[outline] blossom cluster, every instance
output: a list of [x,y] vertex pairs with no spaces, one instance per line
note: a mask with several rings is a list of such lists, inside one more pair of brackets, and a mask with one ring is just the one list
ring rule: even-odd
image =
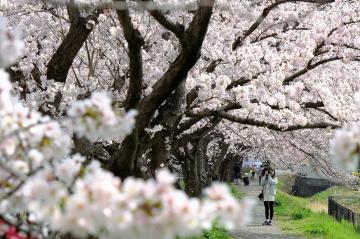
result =
[[[0,152],[1,156],[0,161],[0,165],[8,170],[4,171],[0,169],[0,175],[4,176],[10,173],[24,175],[31,173],[43,165],[44,161],[62,158],[70,152],[71,142],[69,135],[63,132],[59,123],[47,117],[43,117],[40,113],[25,107],[14,97],[10,94],[11,86],[8,78],[8,74],[0,69],[1,84],[0,89],[0,137],[1,141]],[[10,182],[9,187],[13,186]]]
[[[189,198],[184,192],[173,187],[175,177],[166,170],[162,170],[157,173],[156,180],[147,180],[128,178],[122,182],[110,173],[102,169],[97,161],[93,161],[75,182],[70,195],[58,182],[52,179],[46,180],[49,176],[48,174],[38,174],[24,188],[23,195],[29,206],[32,220],[48,222],[52,230],[69,233],[82,238],[92,235],[102,238],[144,238],[144,234],[148,238],[176,238],[176,236],[190,236],[198,234],[203,229],[209,229],[215,220],[230,229],[248,222],[251,203],[247,202],[239,203],[231,194],[227,186],[216,184],[207,189],[203,199]],[[46,181],[49,186],[44,186]]]
[[336,130],[334,137],[331,141],[331,152],[335,158],[335,162],[336,162],[338,166],[351,172],[358,170],[360,165],[360,124],[355,124],[349,128],[345,128]]
[[70,120],[69,125],[79,137],[83,137],[84,136],[90,140],[95,141],[99,139],[108,139],[121,138],[129,134],[132,130],[135,123],[135,116],[137,115],[137,111],[131,110],[122,117],[119,117],[113,110],[111,104],[111,100],[105,93],[95,92],[89,99],[81,100],[75,102],[71,104],[67,112]]
[[152,9],[156,8],[161,9],[187,8],[192,7],[198,3],[194,0],[166,0],[144,1],[137,1],[136,3],[119,1],[109,0],[73,0],[72,2],[69,0],[45,0],[54,4],[63,4],[72,3],[84,7],[91,6],[102,7],[106,6],[110,6],[117,9],[125,9],[129,7],[137,8]]
[[0,21],[0,53],[1,51],[0,58],[0,68],[5,68],[22,56],[22,52],[24,45],[24,44],[19,38],[19,33],[15,31],[10,31],[6,26],[7,24],[5,20],[1,18]]

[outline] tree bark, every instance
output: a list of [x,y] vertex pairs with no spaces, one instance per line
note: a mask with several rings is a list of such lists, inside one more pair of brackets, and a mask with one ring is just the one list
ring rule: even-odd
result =
[[214,164],[214,167],[212,171],[212,179],[215,179],[220,180],[220,169],[221,163],[226,159],[225,157],[227,153],[230,146],[229,144],[223,143],[221,144],[220,144],[222,149]]
[[[153,87],[152,93],[139,102],[137,109],[139,113],[137,118],[136,131],[124,140],[123,144],[119,151],[112,157],[112,161],[114,161],[112,171],[117,175],[123,178],[133,174],[134,165],[136,160],[138,146],[136,145],[139,141],[139,137],[138,133],[143,134],[144,128],[148,126],[154,113],[179,85],[186,80],[188,73],[198,60],[200,56],[201,47],[207,31],[208,26],[212,13],[214,0],[201,0],[197,11],[189,27],[184,33],[180,41],[181,43],[181,51],[179,55],[160,79]],[[205,1],[209,4],[200,4]]]
[[92,31],[94,26],[87,24],[90,20],[97,24],[97,15],[91,15],[86,18],[81,17],[80,12],[74,4],[68,4],[67,8],[69,16],[71,22],[69,31],[64,39],[49,62],[47,66],[47,78],[55,80],[57,82],[61,82],[65,83],[67,76],[69,70],[72,64],[74,59],[78,53]]
[[[186,170],[187,172],[187,176],[185,182],[185,191],[189,196],[193,197],[197,197],[201,195],[201,187],[200,180],[198,172],[198,160],[197,162],[198,157],[196,157],[192,156],[193,152],[186,148],[186,152],[185,161],[186,161],[185,165],[187,166]],[[194,148],[196,149],[198,145],[195,145]]]

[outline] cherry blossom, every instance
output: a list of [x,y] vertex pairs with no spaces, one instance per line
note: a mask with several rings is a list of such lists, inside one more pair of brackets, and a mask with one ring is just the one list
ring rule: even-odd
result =
[[[197,179],[199,190],[193,193],[199,195],[203,187],[226,166],[237,158],[251,158],[270,159],[279,167],[286,167],[295,171],[304,163],[311,163],[339,181],[349,182],[349,172],[340,173],[341,168],[354,170],[358,161],[358,127],[333,130],[360,120],[358,75],[359,53],[359,2],[346,0],[296,1],[239,1],[233,0],[201,1],[147,1],[150,5],[137,1],[67,0],[38,1],[32,0],[9,0],[0,2],[1,15],[7,16],[11,31],[0,29],[0,47],[12,53],[0,56],[1,67],[6,68],[8,73],[1,69],[0,99],[1,179],[8,179],[1,183],[0,198],[4,195],[0,208],[4,213],[9,209],[31,209],[31,220],[48,223],[51,230],[75,234],[82,237],[93,234],[109,238],[118,234],[138,238],[144,234],[148,237],[192,235],[209,226],[218,217],[228,229],[236,226],[233,221],[246,222],[246,208],[230,197],[226,187],[215,185],[206,191],[203,199],[189,199],[183,192],[175,190],[170,186],[174,178],[161,170],[156,175],[157,168],[167,166],[184,177],[187,188],[194,189],[187,178]],[[146,178],[157,176],[157,180],[146,181],[129,177],[136,173]],[[93,158],[98,158],[104,167],[126,180],[122,181],[101,167]],[[88,157],[73,155],[73,152],[87,153]],[[18,32],[22,33],[25,42],[20,41]],[[99,187],[103,181],[110,182],[104,187]]]
[[[136,111],[130,110],[122,116],[113,111],[111,99],[104,93],[94,92],[88,99],[76,101],[70,104],[67,115],[59,119],[54,119],[26,106],[12,93],[8,74],[1,70],[0,124],[0,138],[1,142],[0,153],[0,181],[2,186],[0,190],[0,215],[15,221],[13,225],[8,225],[1,220],[0,224],[7,227],[0,234],[17,238],[23,238],[22,234],[14,226],[18,223],[16,216],[26,211],[27,222],[24,226],[26,231],[38,228],[33,237],[43,238],[49,236],[43,229],[84,238],[91,236],[102,238],[142,238],[172,238],[195,235],[208,228],[216,221],[228,228],[243,224],[248,221],[250,203],[246,201],[242,203],[233,198],[229,189],[224,186],[214,185],[203,198],[190,198],[182,191],[174,188],[175,177],[166,170],[159,171],[154,179],[146,180],[129,177],[122,181],[110,172],[102,168],[100,163],[95,160],[88,162],[86,158],[78,154],[71,155],[72,143],[71,132],[91,140],[122,138],[131,133],[135,123]],[[21,45],[16,40],[10,43],[20,51]],[[219,187],[223,198],[214,197]],[[70,132],[65,126],[71,126]]]
[[351,172],[357,171],[360,163],[359,151],[360,145],[360,136],[359,127],[357,123],[350,128],[337,130],[335,133],[334,138],[331,143],[331,149],[332,153],[335,158],[335,162],[341,167]]
[[121,118],[115,114],[111,107],[111,99],[105,95],[107,94],[96,92],[92,94],[91,98],[75,102],[71,104],[68,110],[68,115],[71,120],[69,123],[69,127],[73,129],[73,131],[81,137],[85,136],[89,139],[95,141],[99,139],[106,139],[121,138],[127,135],[131,132],[135,122],[136,111],[134,110],[128,112]]

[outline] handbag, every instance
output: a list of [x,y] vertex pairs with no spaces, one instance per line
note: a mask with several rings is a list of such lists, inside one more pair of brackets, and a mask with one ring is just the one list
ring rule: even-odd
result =
[[258,198],[262,201],[264,198],[264,193],[263,193],[265,185],[264,184],[261,192],[258,196]]

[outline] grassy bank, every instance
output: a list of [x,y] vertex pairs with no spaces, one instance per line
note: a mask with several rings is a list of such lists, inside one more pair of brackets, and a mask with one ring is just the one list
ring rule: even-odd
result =
[[[338,202],[347,207],[351,209],[355,212],[360,213],[360,191],[355,191],[343,186],[334,186],[322,192],[317,194],[310,198],[308,198],[307,205],[308,208],[315,212],[327,212],[328,208],[328,197],[331,196],[336,197]],[[280,175],[279,178],[279,183],[276,187],[280,190],[287,193],[291,193],[292,189],[292,185],[294,184],[295,178],[297,176],[291,175]]]
[[[348,194],[357,193],[342,187],[335,187],[309,198],[302,198],[290,195],[280,190],[278,191],[277,196],[275,212],[282,229],[303,235],[309,238],[338,239],[360,239],[360,232],[357,232],[350,222],[338,222],[331,217],[327,215],[327,200],[328,196],[344,195]],[[280,188],[284,186],[280,184]]]
[[360,213],[360,192],[351,190],[345,187],[340,186],[336,186],[336,187],[329,188],[329,189],[323,192],[317,194],[310,198],[310,209],[315,210],[317,209],[316,205],[320,205],[323,210],[323,211],[327,211],[328,201],[328,197],[331,196],[337,198],[337,201],[348,208],[352,209],[355,212]]

